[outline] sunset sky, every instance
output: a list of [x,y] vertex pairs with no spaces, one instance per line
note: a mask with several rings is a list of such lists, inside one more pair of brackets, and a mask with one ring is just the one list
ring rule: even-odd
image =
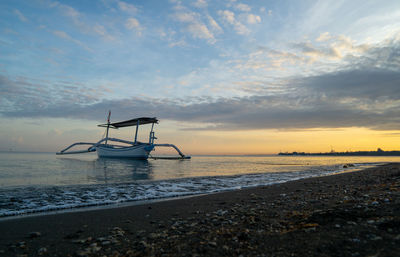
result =
[[[379,147],[385,150],[400,149],[400,0],[363,1],[275,1],[195,0],[191,1],[165,0],[120,1],[116,0],[82,1],[20,0],[2,0],[0,6],[0,150],[56,152],[76,141],[97,142],[105,131],[95,126],[106,121],[108,110],[112,110],[111,121],[118,121],[142,116],[157,117],[161,122],[156,127],[157,143],[174,143],[188,154],[270,154],[282,151],[344,151],[375,150]],[[113,132],[113,136],[132,139],[134,133],[131,128]],[[144,128],[142,136],[147,136],[148,128]]]

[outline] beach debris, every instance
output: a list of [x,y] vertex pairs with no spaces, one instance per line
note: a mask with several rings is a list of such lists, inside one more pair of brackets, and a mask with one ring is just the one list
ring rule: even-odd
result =
[[120,256],[120,252],[115,250],[114,250],[111,255],[111,257],[119,257]]
[[106,246],[111,244],[111,242],[107,240],[104,241],[103,242],[102,240],[101,245]]
[[93,243],[89,245],[89,247],[84,248],[86,249],[81,249],[75,252],[76,255],[80,257],[90,256],[91,255],[96,253],[102,249],[102,248],[100,245],[99,247],[97,243]]
[[121,236],[121,237],[125,235],[125,231],[119,227],[115,227],[113,228],[111,233],[115,236]]
[[18,247],[22,249],[26,248],[26,242],[25,241],[21,241],[18,243]]
[[219,216],[222,216],[226,214],[226,213],[229,211],[220,209],[215,212],[213,212]]
[[207,243],[210,244],[208,245],[215,247],[217,247],[217,243],[213,241],[211,241]]
[[86,248],[85,250],[77,250],[75,253],[76,256],[80,257],[84,257],[89,256],[90,252],[90,250],[89,252]]
[[75,239],[70,241],[73,243],[80,244],[82,244],[86,243],[86,240],[84,239]]
[[383,238],[379,236],[375,235],[374,234],[372,238],[371,236],[371,240],[374,241],[382,240]]
[[29,238],[36,238],[41,236],[41,233],[39,232],[30,232],[29,234]]
[[105,237],[100,237],[95,240],[102,242],[107,240],[107,238]]
[[40,249],[39,247],[38,254],[38,255],[42,255],[47,254],[48,251],[46,247],[41,247]]

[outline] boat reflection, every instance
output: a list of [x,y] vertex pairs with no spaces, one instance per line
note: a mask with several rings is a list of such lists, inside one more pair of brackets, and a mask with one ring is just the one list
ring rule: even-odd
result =
[[146,160],[118,159],[120,158],[99,158],[95,160],[95,173],[98,175],[102,174],[102,177],[95,176],[98,182],[102,181],[107,184],[108,183],[122,183],[138,181],[143,180],[151,180],[153,177],[153,168],[151,163]]

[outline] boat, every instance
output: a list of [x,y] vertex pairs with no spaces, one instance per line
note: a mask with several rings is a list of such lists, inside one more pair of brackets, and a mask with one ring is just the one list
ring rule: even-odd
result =
[[[183,154],[178,147],[172,144],[154,144],[155,138],[154,125],[160,122],[154,117],[141,117],[119,122],[110,122],[111,111],[110,111],[107,119],[107,123],[98,125],[98,127],[102,127],[106,128],[105,137],[95,143],[83,142],[79,142],[72,144],[59,152],[55,153],[58,155],[75,154],[97,152],[98,158],[126,158],[147,160],[149,157],[155,159],[190,159],[191,157]],[[109,137],[109,129],[116,129],[123,128],[126,127],[136,127],[134,141],[130,141],[116,138]],[[175,149],[180,156],[175,157],[163,157],[165,156],[153,157],[150,153],[157,147],[171,147]],[[149,136],[148,142],[141,142],[137,140],[139,128],[139,126],[151,124],[151,128]],[[83,145],[89,145],[88,149],[71,151],[71,148]]]

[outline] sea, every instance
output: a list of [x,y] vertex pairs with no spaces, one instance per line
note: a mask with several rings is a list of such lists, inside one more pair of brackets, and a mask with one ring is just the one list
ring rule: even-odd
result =
[[111,208],[126,205],[204,194],[275,184],[305,178],[332,175],[345,172],[355,171],[391,162],[400,162],[400,157],[366,157],[344,156],[280,156],[276,155],[256,156],[194,156],[189,160],[147,160],[109,159],[99,158],[93,153],[79,155],[57,156],[53,153],[28,153],[0,152],[0,219],[14,218],[70,211],[78,211],[96,208]]

